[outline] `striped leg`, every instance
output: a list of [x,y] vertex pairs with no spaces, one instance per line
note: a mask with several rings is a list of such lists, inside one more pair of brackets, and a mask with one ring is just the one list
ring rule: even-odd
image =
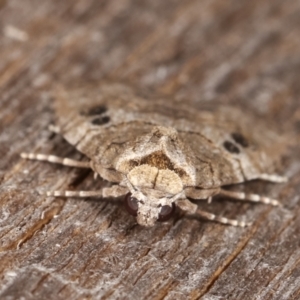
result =
[[57,134],[59,134],[61,131],[59,127],[51,124],[48,126],[48,130]]
[[44,193],[41,192],[40,194],[45,194],[46,196],[63,197],[102,197],[102,190],[94,191],[48,191]]
[[124,195],[128,193],[128,189],[126,187],[122,187],[118,185],[115,185],[110,187],[106,187],[101,190],[91,191],[49,191],[45,192],[45,193],[41,192],[42,195],[58,197],[99,197],[104,198],[115,197],[119,197]]
[[67,158],[57,157],[59,156],[41,154],[29,153],[21,153],[21,157],[25,159],[35,160],[44,161],[48,162],[53,163],[61,164],[65,166],[75,167],[82,168],[91,168],[90,163],[91,162],[84,162],[71,159]]
[[251,225],[251,223],[247,223],[242,221],[234,220],[223,217],[217,216],[211,213],[204,211],[200,210],[197,205],[191,202],[187,199],[179,199],[174,203],[176,203],[176,207],[177,206],[184,211],[189,215],[198,215],[205,219],[221,223],[221,224],[225,224],[234,226],[239,227],[245,227]]
[[211,213],[197,209],[196,214],[202,217],[209,220],[218,222],[218,223],[230,225],[238,227],[244,227],[252,225],[252,223],[248,223],[241,221],[230,219],[223,217],[217,216]]
[[286,177],[275,174],[261,174],[257,179],[268,181],[275,183],[284,183],[288,181],[288,178]]
[[255,194],[250,194],[242,192],[229,191],[227,190],[221,189],[219,194],[221,195],[235,199],[248,201],[260,203],[269,204],[274,206],[278,206],[282,204],[277,200]]

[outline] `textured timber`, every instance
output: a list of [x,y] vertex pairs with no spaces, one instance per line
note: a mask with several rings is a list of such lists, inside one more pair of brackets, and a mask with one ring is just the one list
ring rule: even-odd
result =
[[232,201],[222,198],[213,200],[213,205],[202,204],[203,209],[228,217],[255,221],[253,225],[244,229],[226,226],[178,214],[168,222],[149,228],[138,226],[119,201],[107,202],[95,199],[49,198],[40,195],[38,191],[69,189],[76,190],[99,189],[109,184],[100,180],[94,181],[92,172],[39,162],[25,161],[18,156],[22,152],[38,152],[84,160],[82,155],[60,137],[48,131],[48,126],[54,122],[52,91],[59,84],[71,87],[81,81],[81,85],[88,87],[104,81],[120,81],[147,93],[163,95],[177,104],[184,101],[235,105],[256,115],[258,121],[263,118],[272,124],[276,124],[289,134],[292,142],[300,141],[300,93],[299,84],[300,62],[300,2],[293,0],[229,0],[146,1],[128,0],[82,0],[78,1],[0,0],[0,62],[0,299],[223,299],[300,299],[300,163],[299,146],[291,146],[278,171],[291,179],[285,184],[248,183],[239,187],[240,191],[260,193],[281,200],[283,207],[275,207]]

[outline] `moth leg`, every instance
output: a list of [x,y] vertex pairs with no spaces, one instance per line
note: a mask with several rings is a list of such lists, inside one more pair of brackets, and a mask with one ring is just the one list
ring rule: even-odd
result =
[[124,195],[128,193],[128,189],[124,187],[118,186],[120,185],[113,185],[115,186],[103,188],[102,190],[90,191],[48,191],[44,193],[40,193],[42,194],[46,194],[46,196],[63,197],[96,197],[107,198],[112,197],[116,198]]
[[90,163],[91,162],[84,162],[71,159],[67,158],[64,158],[52,155],[29,153],[21,153],[21,157],[25,159],[35,160],[44,161],[48,162],[53,163],[61,164],[65,166],[75,167],[82,168],[91,168]]
[[275,174],[267,174],[266,173],[259,175],[259,177],[257,179],[268,181],[275,183],[284,183],[288,181],[288,178],[284,176],[282,176]]
[[72,191],[68,190],[66,191],[54,191],[40,192],[41,195],[51,196],[58,197],[102,197],[103,192],[102,190],[90,191]]
[[220,188],[208,189],[198,189],[189,187],[184,189],[186,197],[191,198],[197,200],[205,200],[210,198],[214,196],[215,195],[219,194]]
[[181,209],[187,213],[189,215],[198,215],[205,219],[218,222],[222,224],[233,225],[231,226],[241,227],[245,227],[251,225],[251,223],[247,223],[242,221],[235,220],[222,217],[216,215],[199,209],[197,205],[193,203],[186,199],[180,199],[176,201],[176,205]]
[[198,209],[197,208],[196,214],[204,218],[209,220],[218,222],[218,223],[230,225],[238,227],[246,227],[252,225],[252,224],[250,221],[249,223],[232,219],[229,219],[225,217],[215,216],[217,215]]
[[113,197],[115,198],[126,195],[129,191],[127,187],[123,187],[118,185],[114,185],[110,187],[106,187],[102,189],[103,193],[103,197],[106,198]]
[[250,194],[242,192],[229,191],[227,190],[221,189],[219,194],[221,195],[235,199],[248,201],[260,203],[269,204],[274,206],[278,206],[282,204],[277,200],[255,194]]
[[59,134],[61,132],[60,127],[56,126],[52,124],[51,123],[48,127],[48,130],[54,133]]

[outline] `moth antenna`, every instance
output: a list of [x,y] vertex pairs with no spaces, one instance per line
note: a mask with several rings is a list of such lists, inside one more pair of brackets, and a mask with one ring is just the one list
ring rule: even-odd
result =
[[224,218],[226,217],[221,217],[211,213],[197,209],[195,213],[196,214],[204,218],[209,220],[218,222],[218,223],[230,225],[238,227],[246,227],[252,225],[252,223],[250,222],[245,222],[232,219]]
[[268,174],[264,173],[264,174],[259,175],[258,179],[268,181],[275,183],[284,183],[288,181],[288,178],[284,176],[282,176],[275,174]]
[[21,153],[21,157],[25,159],[42,161],[46,161],[47,162],[60,164],[66,166],[82,168],[91,168],[90,163],[91,162],[84,162],[67,158],[58,157],[58,156],[42,154],[38,153],[37,154],[33,153]]
[[267,197],[261,196],[257,194],[250,194],[242,192],[229,191],[227,190],[221,189],[219,194],[221,195],[235,199],[249,201],[254,202],[267,204],[275,206],[280,206],[281,204],[278,200],[272,199]]

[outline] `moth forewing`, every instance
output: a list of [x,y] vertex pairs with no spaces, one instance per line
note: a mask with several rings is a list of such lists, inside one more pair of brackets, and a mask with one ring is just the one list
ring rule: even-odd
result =
[[22,153],[23,158],[41,160],[76,167],[90,167],[97,174],[114,185],[101,191],[48,191],[47,196],[85,197],[96,196],[107,198],[125,196],[125,202],[129,212],[137,217],[138,223],[145,226],[153,226],[156,220],[165,221],[173,214],[175,204],[189,214],[196,214],[207,219],[235,226],[247,226],[249,223],[232,220],[199,210],[196,204],[189,202],[188,197],[196,200],[209,199],[218,193],[237,199],[276,205],[280,204],[277,200],[257,195],[223,190],[225,185],[242,183],[254,179],[259,179],[277,182],[282,182],[286,179],[274,173],[276,161],[284,150],[278,135],[235,108],[229,107],[214,107],[208,111],[178,103],[175,108],[169,99],[148,99],[139,96],[128,87],[120,84],[106,84],[99,87],[93,87],[86,89],[67,90],[61,87],[56,90],[55,104],[57,124],[51,127],[55,132],[61,134],[71,144],[90,159],[89,164],[51,155]]

